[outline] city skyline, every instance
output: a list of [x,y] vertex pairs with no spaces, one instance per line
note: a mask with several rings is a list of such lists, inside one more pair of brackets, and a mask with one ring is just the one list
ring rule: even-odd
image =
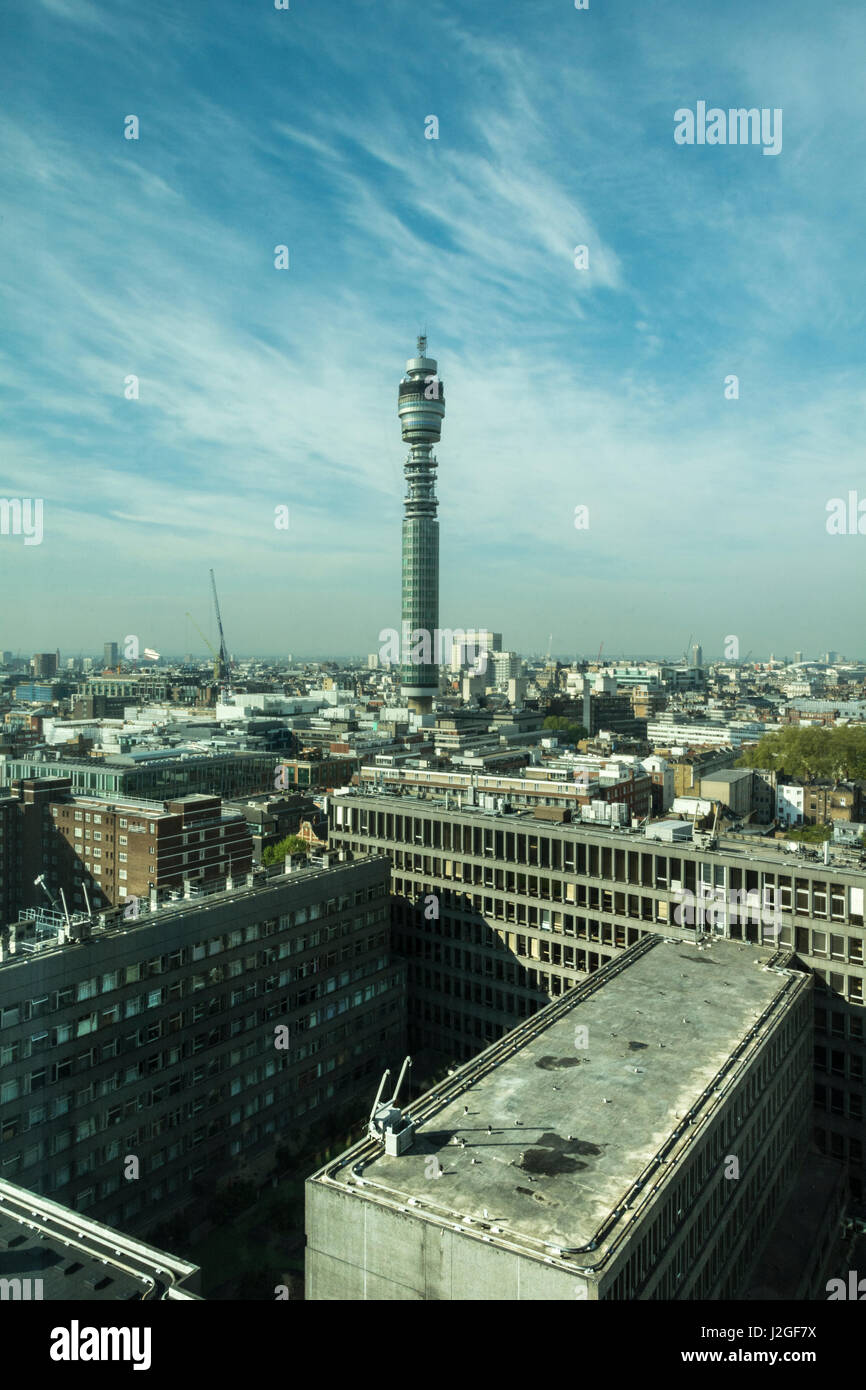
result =
[[[850,11],[818,16],[810,6],[756,15],[743,3],[697,22],[684,4],[670,5],[664,30],[644,11],[598,16],[552,3],[490,15],[477,4],[456,20],[440,5],[415,15],[392,3],[348,15],[334,7],[243,15],[220,3],[199,17],[156,5],[122,18],[87,0],[43,0],[4,16],[6,43],[41,55],[10,79],[0,137],[8,177],[3,245],[8,352],[3,359],[3,496],[45,500],[42,543],[0,534],[0,575],[17,597],[1,638],[7,649],[54,649],[61,634],[73,650],[132,632],[157,652],[185,651],[184,614],[209,615],[207,569],[216,566],[230,648],[332,654],[376,650],[379,630],[398,626],[402,451],[393,426],[393,383],[409,344],[426,325],[449,386],[448,466],[440,481],[442,626],[489,622],[513,649],[576,651],[680,651],[693,630],[711,660],[734,633],[742,651],[859,650],[860,535],[827,533],[831,500],[866,497],[856,446],[862,406],[861,264],[855,231],[864,196],[845,173],[862,146],[864,93],[838,78],[838,54],[862,47],[864,18]],[[774,159],[753,148],[680,147],[673,113],[702,102],[784,111],[784,143]],[[393,68],[393,25],[399,25],[401,65]],[[589,528],[576,529],[576,507],[588,507]],[[739,398],[725,398],[729,375],[738,376]],[[430,68],[431,45],[449,58]],[[134,113],[138,139],[123,138]],[[274,268],[285,244],[289,269]]]
[[118,7],[107,0],[9,0],[0,12],[0,51],[11,55],[0,118],[0,1083],[0,1302],[43,1303],[50,1359],[155,1364],[175,1349],[105,1304],[183,1300],[237,1305],[239,1365],[264,1346],[254,1302],[582,1302],[596,1333],[652,1304],[652,1350],[666,1362],[821,1362],[845,1347],[815,1306],[866,1295],[866,721],[863,256],[866,12],[855,4],[736,0],[703,12],[688,1],[538,0],[533,4],[302,0]]

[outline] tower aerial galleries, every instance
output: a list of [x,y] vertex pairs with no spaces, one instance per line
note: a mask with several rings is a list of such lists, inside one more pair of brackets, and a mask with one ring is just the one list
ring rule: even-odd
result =
[[434,444],[439,440],[445,411],[443,385],[437,375],[437,361],[426,356],[427,338],[418,337],[418,356],[407,361],[406,372],[399,386],[398,408],[403,438],[410,447],[404,469],[408,487],[402,533],[402,599],[401,678],[402,693],[410,708],[419,713],[429,713],[438,690],[438,617],[439,529],[436,513]]

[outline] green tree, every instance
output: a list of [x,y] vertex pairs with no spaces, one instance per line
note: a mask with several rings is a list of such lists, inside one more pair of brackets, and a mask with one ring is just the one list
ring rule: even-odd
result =
[[845,780],[866,778],[866,725],[841,725],[834,728],[792,725],[767,734],[753,747],[744,751],[738,766],[766,768],[806,779],[830,779],[836,782]]
[[786,835],[787,839],[795,840],[811,844],[819,844],[832,838],[832,825],[814,825],[788,831]]
[[567,716],[560,716],[550,715],[545,718],[543,728],[562,737],[561,741],[576,744],[579,740],[589,738],[589,733],[582,724]]
[[287,854],[291,855],[303,853],[308,855],[309,849],[308,842],[299,836],[293,834],[286,837],[276,844],[265,848],[262,855],[262,863],[266,866],[272,865],[284,859]]

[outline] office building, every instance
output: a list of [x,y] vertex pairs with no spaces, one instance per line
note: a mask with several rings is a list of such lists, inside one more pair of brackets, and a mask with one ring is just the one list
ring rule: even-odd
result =
[[77,694],[82,701],[92,700],[98,697],[105,697],[108,709],[122,712],[123,705],[117,705],[118,700],[128,705],[142,704],[167,701],[169,694],[169,684],[166,678],[147,673],[139,676],[132,674],[121,677],[113,676],[92,676],[78,685]]
[[0,1179],[0,1248],[3,1252],[0,1282],[0,1300],[76,1302],[83,1301],[198,1301],[199,1271],[195,1265],[149,1245],[24,1188]]
[[479,656],[486,655],[489,668],[491,654],[502,652],[502,634],[488,629],[468,628],[455,631],[451,647],[451,671],[456,673],[467,667],[480,665]]
[[[815,1139],[822,1152],[847,1163],[853,1199],[863,1204],[865,1191],[863,1090],[866,1047],[864,996],[864,895],[866,874],[855,852],[836,850],[829,864],[790,853],[773,841],[720,838],[714,849],[692,842],[669,844],[648,839],[642,831],[540,821],[532,810],[506,812],[464,807],[428,791],[425,798],[359,792],[334,795],[329,804],[330,846],[358,853],[385,851],[391,859],[395,949],[409,960],[410,1047],[435,1050],[444,1060],[465,1060],[648,933],[661,933],[692,941],[705,927],[713,936],[754,943],[775,938],[815,975],[816,1045]],[[424,915],[432,898],[439,916]]]
[[49,679],[57,674],[58,666],[56,653],[37,653],[31,659],[31,667],[34,680],[42,680]]
[[305,789],[328,790],[348,783],[361,766],[361,759],[356,757],[323,756],[315,759],[281,758],[274,766],[274,785],[279,789]]
[[686,748],[701,746],[726,746],[739,750],[743,743],[757,743],[768,731],[767,727],[759,721],[741,720],[722,721],[684,718],[680,716],[662,714],[647,722],[646,736],[655,748],[679,746]]
[[748,1280],[808,1151],[812,1028],[811,979],[789,967],[789,955],[723,940],[705,946],[647,937],[416,1100],[375,1110],[367,1138],[318,1171],[307,1183],[306,1287],[309,1300],[721,1300],[735,1297]]
[[359,786],[415,790],[453,794],[456,805],[469,807],[475,804],[494,811],[503,801],[513,806],[559,807],[568,810],[579,820],[584,808],[610,806],[621,807],[621,814],[598,816],[615,824],[629,824],[633,817],[646,817],[651,810],[652,790],[651,776],[641,768],[627,768],[614,764],[599,766],[591,771],[560,767],[529,766],[519,773],[504,775],[501,766],[490,772],[447,769],[427,771],[404,767],[394,768],[362,767],[358,775]]
[[106,669],[112,670],[116,669],[118,662],[118,644],[115,642],[106,642],[104,645],[104,665]]
[[22,876],[20,868],[19,815],[18,801],[7,790],[0,790],[0,924],[4,923],[17,914],[19,908]]
[[59,698],[62,687],[53,683],[32,681],[17,685],[14,690],[14,696],[16,700],[26,703],[41,703],[48,704]]
[[71,779],[72,790],[76,795],[94,794],[107,798],[127,797],[161,801],[195,792],[227,798],[274,790],[275,758],[273,753],[241,750],[215,753],[195,753],[183,747],[115,755],[94,759],[37,754],[8,758],[4,769],[7,780],[62,777]]
[[[438,377],[436,360],[426,357],[427,336],[418,337],[418,356],[407,361],[406,372],[399,385],[398,408],[403,439],[410,447],[404,470],[409,494],[405,497],[402,533],[402,599],[401,674],[402,696],[411,710],[421,713],[429,713],[438,690],[438,665],[439,531],[436,515],[435,474],[437,463],[433,450],[440,437],[445,408],[443,383]],[[418,659],[412,659],[416,641],[425,642],[417,651]],[[425,635],[416,640],[415,632]]]
[[487,657],[487,684],[499,687],[506,687],[509,681],[519,679],[525,671],[525,663],[517,653],[498,650]]
[[[30,910],[0,940],[0,1176],[124,1230],[143,1232],[230,1176],[262,1176],[278,1144],[291,1145],[314,1122],[363,1106],[385,1060],[401,1056],[405,1038],[405,966],[391,959],[387,862],[373,856],[353,863],[327,863],[253,883],[251,875],[211,892],[166,903],[144,902],[136,919],[117,911],[91,917]],[[139,1182],[128,1179],[128,1156],[136,1157]]]
[[[20,816],[18,837],[22,884],[20,907],[44,905],[47,897],[64,892],[68,904],[79,910],[117,905],[133,897],[148,897],[151,890],[181,889],[186,881],[200,884],[232,874],[236,879],[252,869],[252,836],[242,811],[222,808],[220,798],[194,794],[160,803],[136,799],[114,801],[71,795],[69,779],[37,779],[12,783],[11,794],[18,799]],[[47,896],[33,881],[44,874]]]

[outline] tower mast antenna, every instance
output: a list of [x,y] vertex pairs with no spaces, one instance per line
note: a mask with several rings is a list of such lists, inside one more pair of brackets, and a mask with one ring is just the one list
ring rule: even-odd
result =
[[438,375],[438,362],[428,357],[426,327],[417,340],[418,356],[406,362],[406,373],[398,388],[398,410],[403,440],[409,445],[409,455],[404,464],[407,492],[404,502],[402,558],[402,604],[401,679],[402,695],[411,710],[418,714],[430,713],[438,690],[439,632],[438,627],[439,543],[435,481],[436,458],[433,450],[440,437],[445,408],[443,384]]

